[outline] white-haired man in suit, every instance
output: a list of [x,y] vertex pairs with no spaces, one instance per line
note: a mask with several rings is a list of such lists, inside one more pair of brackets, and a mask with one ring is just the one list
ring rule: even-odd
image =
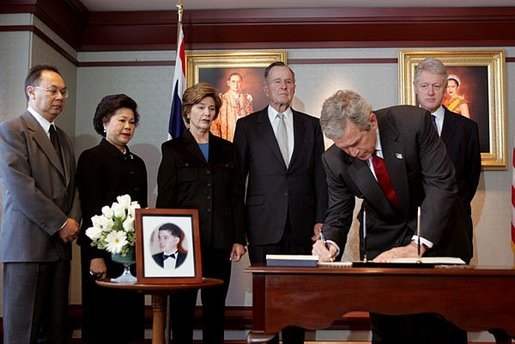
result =
[[468,215],[471,245],[473,236],[472,230],[471,203],[478,186],[481,170],[481,158],[478,126],[476,122],[466,117],[451,111],[441,104],[442,102],[448,81],[446,69],[440,59],[428,58],[420,62],[416,67],[413,83],[418,102],[421,107],[431,112],[433,122],[441,139],[444,143],[448,154],[454,166],[458,189],[458,193]]
[[[310,254],[312,239],[319,236],[327,207],[327,187],[322,161],[324,146],[323,136],[318,118],[292,109],[291,105],[296,89],[294,72],[283,62],[274,62],[265,69],[264,90],[269,99],[269,105],[261,110],[237,120],[234,142],[238,151],[243,179],[247,179],[245,211],[247,237],[249,241],[249,256],[252,264],[263,263],[267,254]],[[287,327],[282,332],[282,342],[286,344],[304,343],[304,330],[294,327]],[[270,343],[278,343],[277,336]]]

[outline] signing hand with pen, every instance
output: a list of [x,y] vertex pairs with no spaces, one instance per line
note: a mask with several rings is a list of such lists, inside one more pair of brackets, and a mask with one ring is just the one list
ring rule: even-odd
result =
[[323,240],[318,239],[313,245],[312,253],[313,255],[317,255],[319,257],[319,261],[324,262],[333,262],[338,252],[337,247],[331,243],[327,243]]

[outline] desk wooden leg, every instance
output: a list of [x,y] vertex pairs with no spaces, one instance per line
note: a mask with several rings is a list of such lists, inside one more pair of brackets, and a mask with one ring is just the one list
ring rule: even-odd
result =
[[268,335],[260,333],[255,333],[257,332],[250,331],[247,337],[247,343],[267,343],[276,335]]
[[153,294],[152,297],[153,326],[152,335],[152,344],[164,344],[164,334],[166,314],[166,294]]
[[513,342],[512,341],[511,337],[507,335],[507,333],[503,330],[489,330],[489,331],[494,337],[497,344],[510,344]]

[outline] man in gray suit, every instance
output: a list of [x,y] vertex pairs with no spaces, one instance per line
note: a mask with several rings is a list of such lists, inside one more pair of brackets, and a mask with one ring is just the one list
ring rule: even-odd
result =
[[[310,254],[313,237],[318,237],[327,206],[327,187],[321,157],[324,150],[323,136],[318,119],[292,109],[291,104],[295,91],[295,76],[292,70],[282,62],[275,62],[266,68],[264,89],[269,99],[269,106],[262,110],[239,119],[236,125],[234,140],[239,156],[244,181],[248,178],[246,193],[246,230],[249,243],[249,255],[252,264],[265,262],[266,254]],[[302,343],[304,339],[304,331],[297,328],[288,328],[283,331],[283,343]]]
[[28,108],[24,114],[0,123],[0,168],[3,190],[3,210],[0,237],[0,260],[4,263],[3,280],[3,309],[4,343],[68,343],[67,314],[71,251],[71,242],[76,239],[79,231],[80,209],[75,183],[75,162],[71,139],[60,129],[55,127],[54,120],[62,113],[68,94],[65,83],[55,66],[37,65],[30,70],[24,82]]

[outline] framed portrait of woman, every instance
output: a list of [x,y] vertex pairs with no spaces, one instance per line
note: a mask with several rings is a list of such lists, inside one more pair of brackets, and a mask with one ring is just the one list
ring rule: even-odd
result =
[[482,166],[484,170],[505,170],[507,165],[505,93],[505,51],[477,50],[422,50],[418,51],[402,50],[399,56],[399,91],[401,104],[418,105],[413,84],[415,70],[418,63],[426,58],[437,58],[445,65],[448,78],[447,88],[442,103],[446,107],[451,111],[471,119],[478,123]]
[[198,210],[194,209],[136,209],[136,251],[137,277],[138,283],[155,284],[172,284],[197,283],[202,281],[202,274],[198,217]]

